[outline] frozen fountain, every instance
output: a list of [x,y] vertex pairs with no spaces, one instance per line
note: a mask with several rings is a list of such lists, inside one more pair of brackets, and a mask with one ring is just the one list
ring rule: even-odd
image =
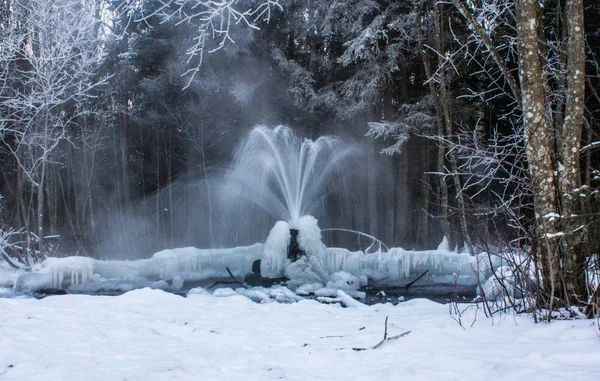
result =
[[222,192],[225,203],[234,207],[242,200],[255,204],[279,220],[272,229],[266,242],[264,253],[260,268],[263,276],[270,278],[287,277],[296,287],[303,283],[327,282],[325,259],[326,248],[321,239],[321,233],[316,220],[310,215],[332,188],[335,183],[339,184],[341,176],[350,171],[349,165],[351,158],[356,157],[361,153],[359,146],[350,144],[335,136],[322,136],[315,140],[297,137],[291,129],[285,126],[278,126],[274,128],[260,126],[253,129],[236,151],[234,159],[225,176],[225,182]]
[[[277,219],[264,244],[260,243],[249,246],[226,249],[198,249],[193,247],[164,250],[155,254],[151,258],[134,261],[102,261],[89,258],[68,258],[47,260],[33,273],[26,274],[17,280],[15,289],[30,290],[45,288],[67,288],[75,292],[89,292],[102,287],[123,290],[151,285],[158,288],[173,290],[181,288],[182,282],[191,282],[232,276],[240,279],[253,272],[266,279],[287,279],[287,286],[300,294],[335,295],[338,289],[352,296],[363,296],[357,289],[371,281],[383,286],[396,286],[408,283],[427,270],[429,274],[420,282],[431,283],[456,283],[470,285],[475,284],[478,257],[454,252],[444,248],[427,251],[408,251],[398,248],[370,253],[325,247],[317,221],[311,215],[347,173],[357,172],[356,168],[350,168],[355,158],[360,158],[360,147],[333,136],[325,136],[314,140],[299,138],[289,127],[280,126],[273,128],[255,127],[238,147],[231,165],[225,173],[218,192],[222,198],[222,204],[233,217],[241,205],[255,205]],[[254,214],[234,217],[242,224],[255,224]]]

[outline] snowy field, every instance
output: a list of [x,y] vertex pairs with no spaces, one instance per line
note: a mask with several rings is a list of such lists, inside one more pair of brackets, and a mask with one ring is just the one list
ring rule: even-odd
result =
[[[600,338],[593,320],[556,321],[550,324],[534,324],[529,317],[508,315],[493,320],[484,318],[481,310],[472,328],[473,311],[466,311],[462,318],[465,330],[448,314],[448,306],[421,299],[412,300],[394,306],[390,304],[348,308],[305,300],[290,304],[257,304],[240,295],[221,290],[220,295],[196,294],[185,298],[159,290],[141,289],[115,297],[75,295],[55,296],[42,299],[0,299],[0,380],[303,380],[579,380],[596,380],[600,372]],[[389,337],[410,331],[408,335],[386,342],[377,349],[370,349],[382,339],[386,315]],[[358,352],[352,348],[370,348]]]

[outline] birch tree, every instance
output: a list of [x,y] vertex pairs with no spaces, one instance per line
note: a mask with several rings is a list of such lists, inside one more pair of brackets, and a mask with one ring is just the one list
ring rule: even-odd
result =
[[[582,216],[579,198],[576,191],[581,183],[580,152],[585,101],[585,67],[584,15],[583,0],[568,0],[563,4],[547,4],[555,13],[555,25],[548,25],[543,15],[549,11],[536,0],[523,0],[507,1],[485,0],[468,8],[461,0],[453,0],[454,5],[466,19],[473,31],[471,41],[481,48],[486,50],[496,66],[496,72],[503,76],[506,89],[496,76],[494,82],[504,89],[504,93],[517,101],[518,105],[514,115],[520,118],[527,162],[527,174],[531,182],[534,203],[535,227],[532,239],[543,277],[543,287],[549,294],[549,307],[557,297],[567,304],[586,300],[585,267],[585,255],[581,245],[585,238],[586,222]],[[509,20],[514,20],[515,35],[506,37],[510,51],[516,44],[519,81],[517,87],[513,74],[509,69],[511,56],[501,58],[499,44],[493,42],[495,17],[501,13],[508,15]]]
[[96,71],[104,58],[97,32],[99,2],[95,0],[82,1],[78,0],[16,0],[11,3],[11,31],[0,43],[4,72],[0,85],[3,90],[0,98],[2,111],[0,123],[2,141],[5,149],[13,155],[23,175],[32,187],[31,196],[35,201],[36,216],[34,221],[26,221],[29,231],[32,223],[39,240],[39,254],[44,257],[45,192],[49,166],[61,162],[56,153],[60,146],[69,143],[69,131],[77,127],[80,119],[91,111],[84,104],[92,96],[94,91],[104,81],[95,79]]

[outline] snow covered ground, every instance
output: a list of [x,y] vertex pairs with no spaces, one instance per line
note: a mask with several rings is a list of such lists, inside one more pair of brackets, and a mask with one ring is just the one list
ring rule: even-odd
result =
[[[213,295],[201,292],[185,298],[158,290],[140,289],[115,297],[76,295],[53,296],[41,300],[16,298],[0,299],[0,380],[303,380],[545,380],[594,380],[600,373],[600,337],[592,320],[555,321],[550,324],[534,324],[529,317],[508,315],[486,320],[480,310],[475,324],[470,327],[475,311],[467,310],[462,318],[466,329],[461,328],[448,313],[448,306],[421,299],[412,300],[394,306],[390,304],[347,308],[305,300],[289,304],[270,303],[259,304],[224,288]],[[388,336],[394,336],[410,330],[409,335],[385,342],[380,348],[356,351],[352,348],[371,348],[382,340],[385,316],[388,316]]]

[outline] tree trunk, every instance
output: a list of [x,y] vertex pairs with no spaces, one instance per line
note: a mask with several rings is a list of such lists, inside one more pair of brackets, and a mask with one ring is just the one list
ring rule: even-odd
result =
[[583,121],[585,86],[585,53],[583,0],[566,0],[566,17],[568,26],[567,53],[568,72],[567,77],[567,91],[564,122],[559,132],[559,152],[558,183],[562,221],[561,229],[566,234],[563,238],[563,252],[564,260],[566,296],[568,301],[586,300],[585,258],[582,251],[582,244],[584,240],[584,231],[580,226],[584,225],[582,218],[577,216],[581,211],[580,202],[577,189],[581,181],[579,154]]
[[394,228],[393,241],[395,245],[399,245],[404,248],[409,241],[411,229],[410,230],[412,214],[410,204],[410,187],[411,183],[408,176],[409,160],[409,156],[408,147],[405,147],[401,153],[399,158],[395,158],[397,170],[397,184],[394,188],[394,193],[395,199],[391,205],[395,204],[393,228]]
[[45,254],[44,245],[44,230],[43,226],[44,222],[44,190],[46,173],[46,160],[43,160],[39,172],[38,177],[37,196],[37,232],[38,238],[39,258],[44,258]]
[[534,235],[534,245],[537,249],[538,262],[542,269],[545,289],[550,291],[552,297],[559,292],[558,273],[559,267],[557,237],[557,226],[555,219],[558,215],[553,163],[553,149],[546,120],[545,97],[538,45],[537,27],[539,22],[538,15],[539,4],[537,0],[516,0],[516,7],[518,42],[519,68],[521,83],[522,106],[526,151],[534,196],[534,208],[536,223],[536,231]]
[[424,249],[429,248],[430,241],[429,216],[429,211],[430,201],[429,197],[430,189],[427,172],[429,171],[429,142],[425,140],[424,146],[421,150],[421,160],[422,166],[420,186],[420,207],[418,213],[418,220],[417,243],[419,248]]
[[[431,80],[433,76],[430,59],[424,45],[424,39],[421,22],[419,6],[419,1],[415,0],[415,14],[417,14],[417,28],[419,51],[422,59],[425,72],[428,82],[430,92],[435,104],[437,133],[440,139],[444,136],[444,129],[443,112],[435,82]],[[445,146],[439,138],[438,140],[437,168],[438,180],[439,204],[439,211],[441,222],[442,233],[449,241],[450,247],[454,247],[454,242],[450,227],[449,220],[448,191],[445,176],[441,174],[445,173]]]
[[[438,52],[438,69],[440,81],[439,88],[440,93],[439,100],[442,107],[445,125],[446,129],[445,133],[446,139],[452,142],[454,139],[454,134],[453,127],[454,123],[450,107],[450,101],[447,76],[443,55],[444,48],[441,36],[443,32],[442,27],[442,21],[439,15],[437,2],[434,6],[435,32],[436,48]],[[469,253],[473,254],[473,248],[467,224],[464,199],[461,180],[458,174],[458,169],[456,157],[453,150],[448,151],[448,160],[450,164],[451,173],[456,195],[460,227],[463,239]]]

